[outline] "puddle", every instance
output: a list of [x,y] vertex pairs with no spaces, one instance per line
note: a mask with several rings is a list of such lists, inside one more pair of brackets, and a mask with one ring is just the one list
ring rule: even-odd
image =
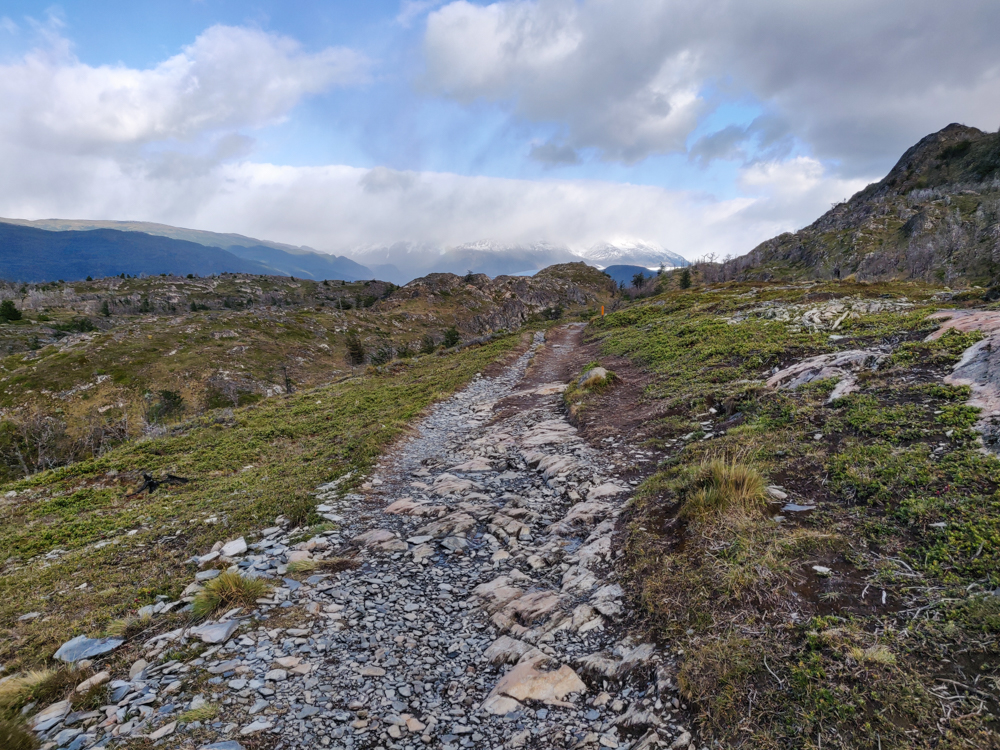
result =
[[[797,579],[792,581],[790,588],[794,597],[815,607],[817,615],[833,615],[843,613],[878,615],[894,612],[904,608],[904,603],[900,598],[868,580],[869,574],[840,559],[822,559],[802,563]],[[823,573],[818,573],[815,567],[822,569]]]

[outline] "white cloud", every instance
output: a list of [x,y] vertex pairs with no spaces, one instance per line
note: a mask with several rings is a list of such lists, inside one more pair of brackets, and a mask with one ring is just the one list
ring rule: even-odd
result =
[[18,25],[10,18],[6,16],[2,16],[0,19],[0,29],[10,34],[16,34],[20,31]]
[[144,220],[247,235],[342,253],[359,246],[409,241],[447,247],[484,238],[505,242],[553,241],[579,250],[612,237],[651,241],[690,258],[743,253],[774,234],[806,224],[842,197],[816,162],[753,167],[742,176],[747,196],[721,201],[706,195],[656,187],[587,180],[523,180],[344,166],[292,167],[251,162],[203,164],[199,169],[167,163],[124,165],[110,157],[46,155],[42,156],[0,152],[0,158],[10,167],[0,173],[0,215],[27,218],[68,217]]
[[[149,69],[88,65],[77,59],[55,25],[46,47],[0,67],[0,215],[27,218],[96,218],[144,220],[248,235],[342,253],[356,246],[407,241],[447,246],[488,238],[503,242],[552,241],[581,249],[612,237],[651,241],[691,258],[741,253],[778,232],[804,225],[860,185],[831,176],[822,162],[807,158],[763,162],[744,167],[738,185],[741,197],[723,200],[692,192],[592,180],[524,180],[345,166],[292,167],[254,162],[252,138],[242,132],[283,119],[302,98],[334,86],[364,81],[366,61],[345,48],[306,52],[293,40],[254,29],[213,26],[178,54]],[[622,51],[613,45],[593,49],[597,60],[579,67],[581,50],[594,42],[593,27],[604,26],[608,39],[617,39],[631,23],[639,53],[662,31],[634,18],[619,18],[607,5],[605,17],[585,14],[586,4],[547,2],[548,17],[536,16],[537,5],[525,3],[486,8],[455,2],[433,15],[449,30],[467,23],[469,37],[459,44],[452,36],[440,62],[453,96],[514,98],[540,117],[555,119],[595,85],[604,92],[589,110],[574,109],[567,138],[536,145],[536,159],[573,162],[580,143],[595,144],[617,158],[633,159],[652,149],[678,148],[703,103],[694,84],[700,56],[684,48],[664,57],[635,56],[633,68],[638,85],[614,93]],[[478,45],[487,61],[481,69],[445,71],[449,63],[460,64]],[[525,95],[525,81],[537,86]]]
[[[606,158],[633,162],[653,153],[682,151],[701,114],[722,102],[748,98],[778,117],[786,131],[811,147],[819,158],[840,160],[846,172],[869,173],[927,134],[955,120],[993,130],[1000,119],[1000,3],[941,3],[937,0],[840,0],[835,3],[804,3],[794,0],[733,3],[728,0],[504,0],[483,6],[456,0],[429,15],[424,45],[427,69],[425,84],[432,91],[466,102],[481,98],[507,104],[519,118],[566,126],[571,148],[599,148]],[[722,152],[732,154],[733,132]]]
[[20,60],[0,65],[0,97],[5,103],[0,112],[0,137],[7,142],[50,151],[86,153],[173,139],[188,140],[207,133],[257,127],[281,120],[304,97],[334,86],[357,82],[365,76],[366,59],[352,50],[331,47],[316,53],[306,53],[294,39],[250,28],[213,26],[180,52],[151,69],[139,70],[120,66],[90,66],[74,58],[66,41],[57,36],[47,48],[34,50]]
[[396,18],[397,23],[405,27],[409,27],[416,19],[431,10],[443,4],[444,0],[402,0],[399,12]]

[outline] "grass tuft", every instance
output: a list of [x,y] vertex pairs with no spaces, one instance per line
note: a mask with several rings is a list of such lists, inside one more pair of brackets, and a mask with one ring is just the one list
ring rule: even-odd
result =
[[113,621],[107,626],[106,631],[109,636],[120,637],[129,640],[146,630],[152,622],[152,617],[148,615],[141,617],[126,617]]
[[762,474],[754,468],[733,459],[713,458],[705,461],[695,471],[679,514],[684,519],[705,519],[709,517],[735,513],[743,515],[762,509],[766,504],[766,482]]
[[293,562],[288,565],[287,572],[291,574],[297,574],[319,572],[333,573],[355,568],[359,567],[359,563],[353,558],[336,557],[335,558],[320,560],[313,559]]
[[222,607],[243,606],[252,606],[257,599],[262,597],[270,590],[270,586],[263,580],[244,577],[238,573],[226,571],[206,583],[202,591],[197,594],[193,602],[193,616],[197,619],[205,618]]
[[187,724],[196,721],[205,722],[213,719],[219,714],[219,706],[216,704],[207,704],[198,708],[187,711],[180,716],[178,720],[180,724]]
[[0,713],[17,712],[29,703],[48,704],[60,699],[87,676],[75,667],[64,666],[57,669],[34,670],[19,676],[12,676],[0,682]]
[[34,750],[39,747],[38,740],[20,717],[13,716],[9,717],[0,716],[0,746],[6,750]]

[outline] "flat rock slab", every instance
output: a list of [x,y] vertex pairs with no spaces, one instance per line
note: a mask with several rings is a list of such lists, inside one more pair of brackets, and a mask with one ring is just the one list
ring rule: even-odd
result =
[[966,332],[977,330],[989,335],[1000,330],[1000,312],[994,311],[954,310],[946,310],[929,315],[928,319],[942,321],[941,327],[927,336],[924,341],[932,341],[941,337],[949,330],[953,329],[959,332]]
[[209,644],[217,644],[226,642],[239,627],[239,622],[234,620],[223,622],[209,622],[191,630],[190,634]]
[[541,667],[549,658],[543,655],[521,662],[501,678],[483,705],[484,710],[493,713],[509,713],[510,702],[494,700],[503,696],[519,702],[530,700],[543,702],[552,705],[573,706],[564,700],[569,694],[586,692],[586,686],[576,673],[566,664],[553,671],[543,671]]
[[92,639],[81,635],[63,644],[54,655],[55,659],[68,663],[72,663],[108,653],[122,645],[125,640],[118,638],[108,638]]

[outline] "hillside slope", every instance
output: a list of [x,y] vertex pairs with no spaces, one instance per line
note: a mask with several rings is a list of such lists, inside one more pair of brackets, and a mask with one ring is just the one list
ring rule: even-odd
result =
[[992,284],[1000,270],[1000,134],[954,124],[926,137],[907,151],[884,179],[869,186],[796,233],[787,233],[766,241],[747,254],[724,264],[723,275],[728,279],[814,278],[835,279],[853,275],[859,279],[918,279],[947,283]]

